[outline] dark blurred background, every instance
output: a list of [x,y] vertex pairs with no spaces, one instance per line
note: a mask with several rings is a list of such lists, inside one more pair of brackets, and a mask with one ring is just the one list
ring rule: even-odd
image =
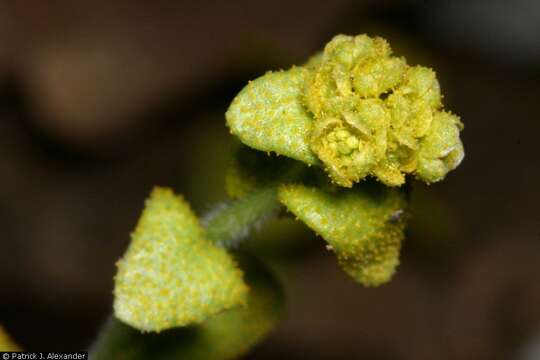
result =
[[300,225],[288,220],[272,224],[250,240],[250,245],[274,267],[284,285],[288,303],[288,317],[266,342],[257,347],[247,359],[510,359],[527,360],[540,359],[540,148],[540,2],[535,0],[495,1],[281,1],[87,1],[1,1],[0,11],[0,321],[25,349],[74,350],[88,347],[111,308],[114,264],[124,251],[147,194],[154,184],[169,186],[184,194],[200,214],[225,196],[222,177],[234,142],[224,126],[224,113],[233,96],[248,81],[270,70],[302,63],[337,33],[379,35],[388,38],[396,53],[406,55],[409,61],[436,68],[448,108],[462,117],[466,126],[463,135],[467,155],[463,164],[443,182],[429,187],[417,183],[413,193],[414,215],[397,274],[391,284],[368,290],[354,283],[338,267],[333,255],[324,250],[324,242]]

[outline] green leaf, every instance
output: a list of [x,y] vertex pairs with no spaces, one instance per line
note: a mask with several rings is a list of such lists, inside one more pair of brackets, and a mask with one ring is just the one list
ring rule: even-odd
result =
[[155,188],[151,194],[135,231],[132,235],[132,241],[125,255],[118,263],[118,272],[115,278],[114,307],[116,317],[128,324],[145,331],[157,331],[201,322],[210,317],[226,309],[245,304],[248,289],[243,280],[243,275],[234,261],[226,251],[216,246],[204,237],[204,231],[189,206],[181,196],[175,196],[171,189]]
[[20,347],[12,340],[8,334],[1,325],[0,327],[0,351],[10,352],[13,351],[21,351]]
[[309,227],[324,238],[329,244],[328,248],[335,252],[343,269],[356,280],[367,286],[376,286],[390,280],[399,262],[399,252],[404,235],[406,202],[403,193],[397,189],[389,188],[381,184],[364,182],[357,187],[350,189],[337,188],[324,190],[318,187],[310,187],[303,185],[282,185],[279,190],[279,198],[286,207]]
[[227,124],[234,135],[238,136],[243,143],[258,150],[269,152],[273,151],[280,155],[284,155],[308,164],[318,164],[317,158],[310,149],[309,142],[309,136],[311,131],[312,119],[302,104],[304,81],[308,70],[301,67],[294,67],[287,71],[270,72],[248,84],[233,101],[226,113]]
[[220,313],[201,324],[177,329],[168,330],[158,334],[144,334],[129,326],[111,318],[101,333],[99,338],[91,350],[90,358],[94,360],[141,360],[145,359],[164,360],[178,359],[187,360],[220,360],[235,359],[244,354],[252,347],[263,339],[276,325],[283,315],[283,295],[274,277],[259,263],[242,259],[242,268],[247,272],[246,281],[251,289],[248,295],[246,307],[239,307]]
[[235,359],[244,354],[254,345],[262,340],[277,324],[283,315],[283,297],[280,286],[270,272],[260,263],[252,259],[248,260],[244,258],[241,262],[241,267],[246,271],[246,280],[251,289],[246,307],[233,309],[212,318],[202,325],[197,340],[189,346],[177,352],[175,358],[180,359],[195,359],[199,360],[214,359]]

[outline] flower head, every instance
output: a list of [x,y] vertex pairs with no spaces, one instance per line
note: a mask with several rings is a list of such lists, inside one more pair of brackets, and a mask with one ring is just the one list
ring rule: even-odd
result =
[[[279,200],[292,213],[327,241],[329,250],[334,251],[342,268],[357,281],[368,286],[380,285],[391,278],[399,261],[399,254],[408,212],[405,193],[396,188],[404,183],[408,174],[428,183],[440,181],[462,161],[464,150],[459,136],[463,126],[458,117],[443,109],[440,87],[434,71],[425,67],[408,65],[404,58],[394,56],[387,41],[378,37],[337,35],[327,44],[322,52],[314,56],[303,66],[267,74],[249,83],[232,102],[226,114],[227,124],[233,134],[249,147],[267,152],[273,152],[325,169],[333,185],[318,180],[285,180],[278,176],[261,176],[269,181],[284,183],[278,189]],[[243,161],[249,171],[240,166],[233,167],[228,176],[229,192],[236,197],[261,185],[259,167],[249,166]],[[379,180],[379,185],[369,181],[357,187],[351,187],[369,177]]]
[[295,67],[285,72],[269,73],[249,84],[234,100],[227,113],[227,122],[232,131],[247,145],[260,150],[276,152],[310,164],[322,164],[335,184],[348,188],[370,175],[389,186],[398,186],[404,183],[406,174],[411,174],[428,183],[442,180],[448,172],[458,166],[465,154],[458,134],[463,127],[458,117],[443,110],[439,85],[434,70],[419,66],[409,66],[404,58],[392,56],[392,51],[386,40],[378,37],[338,35],[327,44],[322,53],[314,57],[304,67]]

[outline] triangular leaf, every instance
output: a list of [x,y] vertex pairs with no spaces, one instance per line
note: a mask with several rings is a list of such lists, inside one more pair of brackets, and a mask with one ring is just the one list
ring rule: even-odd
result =
[[227,252],[204,238],[203,230],[189,206],[182,197],[175,196],[170,189],[155,188],[148,201],[135,231],[132,235],[132,241],[124,257],[118,263],[118,272],[115,278],[115,298],[114,305],[115,315],[121,320],[139,329],[147,331],[156,331],[200,322],[221,311],[245,303],[248,288],[243,281],[243,275]]
[[106,360],[113,359],[136,360],[150,359],[157,360],[175,359],[204,360],[222,360],[235,359],[244,354],[252,347],[263,339],[276,325],[283,315],[283,296],[280,288],[275,278],[259,262],[241,260],[242,269],[246,271],[246,281],[250,288],[246,307],[238,307],[213,316],[201,324],[182,328],[174,329],[157,334],[143,334],[111,317],[98,340],[91,350],[90,357],[95,360]]
[[386,187],[377,183],[363,183],[354,189],[344,189],[324,190],[320,188],[301,185],[284,185],[280,187],[279,196],[282,203],[295,215],[328,242],[329,248],[335,252],[340,263],[346,272],[364,285],[373,286],[381,284],[389,280],[393,274],[399,262],[399,251],[404,235],[406,201],[403,195],[399,190]]
[[276,325],[283,315],[283,297],[281,289],[273,275],[260,263],[251,259],[244,258],[241,262],[241,267],[246,273],[246,281],[251,289],[248,297],[247,306],[230,310],[210,319],[200,326],[197,339],[188,347],[181,349],[176,353],[174,358],[181,359],[203,360],[210,359],[235,359],[244,354],[254,345],[262,340]]

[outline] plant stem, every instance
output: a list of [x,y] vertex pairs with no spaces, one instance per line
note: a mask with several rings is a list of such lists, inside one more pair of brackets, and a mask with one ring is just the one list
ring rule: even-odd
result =
[[237,246],[241,240],[248,236],[251,228],[260,226],[275,215],[280,207],[280,204],[277,198],[277,186],[273,185],[257,189],[243,197],[227,203],[220,204],[213,210],[204,217],[203,222],[206,228],[206,235],[209,240],[220,246],[227,248],[233,248]]

